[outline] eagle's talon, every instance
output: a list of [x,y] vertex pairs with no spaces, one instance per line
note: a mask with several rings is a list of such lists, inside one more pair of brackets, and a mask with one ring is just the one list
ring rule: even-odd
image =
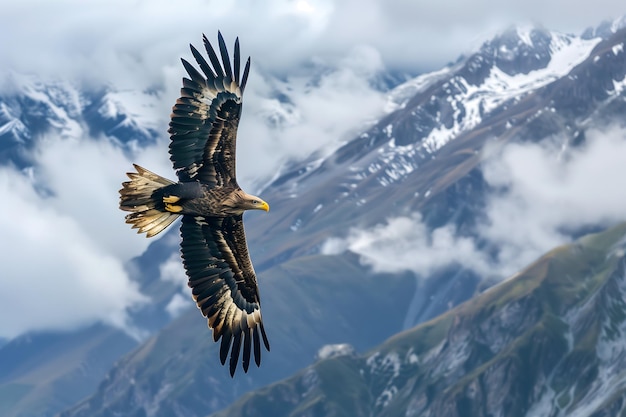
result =
[[163,202],[166,203],[175,203],[179,201],[180,199],[180,197],[176,196],[166,196],[164,197],[163,198]]
[[165,206],[165,210],[166,210],[173,213],[178,213],[182,211],[183,209],[183,207],[178,205],[173,205],[169,203],[166,203]]

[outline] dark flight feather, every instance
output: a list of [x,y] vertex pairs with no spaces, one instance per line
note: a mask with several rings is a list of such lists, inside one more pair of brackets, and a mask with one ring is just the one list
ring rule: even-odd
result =
[[211,44],[208,40],[204,34],[203,36],[203,42],[208,55],[216,74],[216,78],[221,79],[225,77],[222,67],[216,53]]
[[233,80],[233,76],[232,71],[230,60],[225,42],[220,32],[218,32],[218,40],[220,52],[222,59],[223,66],[225,74],[228,79]]
[[241,82],[240,87],[241,92],[243,93],[244,92],[248,77],[250,68],[250,58],[248,58],[245,66],[244,71]]
[[[234,54],[234,79],[235,83],[239,85],[240,79],[240,51],[239,40],[237,37],[235,41]],[[242,91],[243,93],[243,88]]]
[[255,327],[252,329],[253,333],[253,334],[254,356],[257,367],[260,366],[261,355],[260,342],[259,336],[258,327]]
[[233,336],[233,340],[231,352],[230,364],[230,370],[231,376],[233,376],[237,366],[239,358],[241,345],[241,341],[242,331],[235,331]]
[[[181,60],[185,69],[190,76],[194,83],[197,83],[196,85],[191,84],[195,87],[198,83],[201,86],[206,83],[205,82],[205,78],[187,61],[183,58],[181,58]],[[184,82],[185,87],[189,87],[189,85],[185,85],[185,83]],[[198,89],[199,92],[202,89]]]
[[207,62],[198,50],[194,46],[190,44],[190,48],[194,57],[200,68],[207,78],[211,80],[215,79],[216,75],[211,68]]

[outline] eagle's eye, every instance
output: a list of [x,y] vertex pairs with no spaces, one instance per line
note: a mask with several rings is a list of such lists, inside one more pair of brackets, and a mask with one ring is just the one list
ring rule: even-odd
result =
[[259,201],[257,200],[252,200],[252,204],[256,204],[255,205],[259,203]]

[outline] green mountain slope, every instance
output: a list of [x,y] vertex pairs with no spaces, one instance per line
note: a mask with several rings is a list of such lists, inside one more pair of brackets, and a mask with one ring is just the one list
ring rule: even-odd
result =
[[194,306],[141,347],[118,362],[93,397],[60,415],[97,417],[114,416],[202,416],[209,412],[223,408],[243,393],[288,376],[312,362],[319,348],[327,344],[349,341],[355,349],[365,351],[398,331],[417,285],[412,274],[374,274],[360,264],[356,256],[337,257],[316,255],[286,262],[263,273],[261,280],[264,319],[272,351],[263,354],[261,369],[252,366],[247,375],[239,369],[234,380],[229,376],[228,370],[219,363],[218,344],[214,343],[205,321]]
[[[89,328],[60,337],[56,334],[41,334],[34,337],[25,337],[13,342],[0,358],[0,366],[3,374],[0,378],[0,415],[4,417],[17,417],[46,416],[52,415],[51,410],[58,409],[79,398],[87,396],[118,357],[136,346],[137,342],[121,331],[102,325],[94,325]],[[29,357],[28,361],[18,360],[25,356]],[[37,354],[29,353],[36,348]]]
[[211,416],[215,417],[236,416],[347,416],[431,416],[435,417],[610,416],[626,415],[626,275],[625,270],[626,224],[621,224],[604,232],[586,236],[571,244],[554,249],[515,276],[463,304],[428,322],[393,337],[377,348],[364,355],[345,355],[322,360],[290,378],[246,395],[232,406]]

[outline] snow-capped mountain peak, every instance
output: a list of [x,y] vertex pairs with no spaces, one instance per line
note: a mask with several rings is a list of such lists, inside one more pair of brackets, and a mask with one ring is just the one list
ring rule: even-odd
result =
[[[441,123],[440,128],[434,129],[423,141],[422,146],[430,153],[435,152],[460,133],[476,126],[497,107],[510,100],[519,100],[528,94],[566,75],[589,56],[592,50],[601,39],[595,38],[587,40],[570,35],[542,32],[535,29],[521,32],[516,29],[514,47],[511,47],[511,38],[505,35],[506,41],[488,43],[468,63],[469,71],[472,72],[475,60],[487,61],[487,51],[494,59],[480,84],[475,84],[465,75],[454,76],[445,87],[449,92],[447,100],[452,110],[452,123]],[[527,64],[514,61],[524,60]]]
[[110,134],[120,130],[129,130],[140,134],[140,136],[147,138],[157,136],[157,132],[165,131],[166,119],[159,117],[162,112],[159,105],[160,97],[156,94],[138,91],[109,91],[104,94],[97,106],[97,112],[103,119],[113,121],[113,124],[109,131]]
[[56,137],[77,139],[102,135],[110,137],[123,146],[132,141],[151,141],[165,131],[166,121],[158,117],[163,112],[159,108],[159,98],[156,94],[140,91],[89,90],[65,81],[53,81],[45,82],[35,76],[12,73],[9,80],[10,88],[0,95],[0,157],[10,160],[19,166],[26,166],[29,162],[23,158],[35,144],[35,138],[52,132]]
[[448,143],[485,122],[492,114],[518,102],[528,95],[567,75],[574,68],[587,59],[601,38],[585,39],[581,37],[555,32],[532,26],[510,28],[482,46],[477,52],[454,65],[435,72],[425,74],[401,84],[390,92],[388,102],[393,112],[373,129],[362,134],[359,140],[377,148],[379,152],[369,154],[350,166],[347,182],[352,183],[351,188],[356,188],[358,183],[367,183],[373,176],[380,185],[385,186],[401,180],[418,168],[422,161],[429,159]]
[[5,100],[0,100],[0,137],[7,135],[16,143],[24,143],[34,135],[49,127],[54,129],[63,137],[79,137],[83,129],[76,119],[83,106],[81,93],[67,82],[59,81],[45,83],[33,76],[11,73],[11,82],[13,93]]

